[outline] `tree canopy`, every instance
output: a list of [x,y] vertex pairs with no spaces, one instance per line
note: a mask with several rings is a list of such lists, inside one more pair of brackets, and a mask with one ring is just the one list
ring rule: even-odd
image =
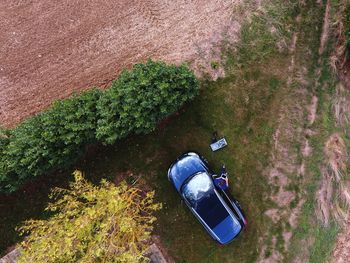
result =
[[74,172],[75,180],[68,189],[54,188],[50,197],[53,202],[48,205],[47,210],[53,214],[48,220],[28,220],[18,230],[23,234],[30,234],[20,245],[20,257],[18,262],[34,262],[38,263],[45,262],[139,262],[146,261],[145,255],[152,230],[152,225],[156,219],[153,213],[161,208],[161,204],[154,202],[154,192],[144,192],[138,188],[129,186],[124,182],[117,186],[103,179],[99,186],[95,186],[85,180],[81,172]]

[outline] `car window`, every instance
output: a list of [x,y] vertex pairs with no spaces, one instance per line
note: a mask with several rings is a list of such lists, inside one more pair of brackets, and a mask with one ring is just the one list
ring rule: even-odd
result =
[[177,175],[184,174],[191,175],[195,173],[200,171],[204,172],[205,170],[205,168],[203,166],[201,160],[194,156],[188,156],[180,160],[172,167],[171,172],[172,174]]
[[240,217],[239,216],[236,211],[236,210],[233,205],[232,202],[234,201],[230,199],[229,198],[222,190],[220,193],[221,196],[229,207],[236,217]]
[[214,190],[214,185],[211,179],[207,173],[200,173],[191,178],[189,182],[185,185],[183,189],[183,193],[186,199],[199,215],[206,223],[212,229],[230,215],[216,194]]
[[210,196],[214,188],[213,182],[212,181],[208,174],[204,173],[200,173],[191,178],[183,188],[183,193],[186,199],[190,203],[192,207],[196,208],[196,207],[200,200],[206,197]]
[[205,199],[202,199],[198,205],[197,206],[196,210],[197,212],[210,228],[214,228],[216,226],[226,218],[230,215],[224,206],[215,193],[212,193],[209,197],[205,197]]

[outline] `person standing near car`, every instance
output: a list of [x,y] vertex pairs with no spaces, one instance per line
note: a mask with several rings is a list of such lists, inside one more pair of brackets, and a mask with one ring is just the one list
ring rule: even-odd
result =
[[229,186],[228,184],[228,180],[227,171],[225,165],[222,165],[220,175],[213,175],[214,182],[215,186],[223,190],[224,191],[228,190]]

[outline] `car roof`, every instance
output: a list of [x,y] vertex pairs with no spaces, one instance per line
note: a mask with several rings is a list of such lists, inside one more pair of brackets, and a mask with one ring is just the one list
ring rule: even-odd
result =
[[200,202],[195,210],[201,218],[205,221],[208,226],[212,229],[214,228],[226,218],[230,215],[225,207],[216,194],[214,190],[213,192],[209,194],[206,198],[200,200]]
[[221,199],[219,199],[217,194],[212,180],[210,176],[205,172],[201,172],[196,174],[183,184],[181,190],[185,198],[189,202],[191,206],[196,212],[206,223],[210,228],[213,228],[230,215],[227,210],[223,204]]
[[[205,172],[201,172],[196,174],[187,181],[181,189],[184,196],[189,202],[194,212],[200,219],[204,225],[208,228],[211,233],[220,243],[225,244],[231,241],[241,231],[242,227],[237,219],[225,202],[220,196],[213,184],[210,175]],[[190,185],[191,189],[188,192],[187,185]],[[198,190],[194,189],[198,184]],[[188,196],[189,198],[192,200],[188,200]],[[210,182],[206,180],[210,180]]]
[[230,242],[239,234],[242,229],[242,225],[241,225],[236,217],[225,203],[225,202],[220,196],[214,188],[214,193],[210,196],[210,200],[202,200],[206,202],[201,208],[196,210],[196,213],[210,230],[211,234],[222,244],[226,244]]

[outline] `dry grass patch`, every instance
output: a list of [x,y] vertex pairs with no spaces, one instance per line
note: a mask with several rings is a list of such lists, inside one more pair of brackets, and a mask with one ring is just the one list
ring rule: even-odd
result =
[[346,150],[345,143],[341,135],[337,133],[330,136],[325,145],[325,154],[327,158],[328,164],[331,169],[331,173],[338,183],[342,178],[342,171],[344,171],[346,167],[346,161],[348,157],[347,151]]
[[326,169],[323,169],[322,174],[322,179],[319,190],[316,193],[317,206],[316,213],[317,218],[326,226],[329,226],[331,216],[331,212],[330,212],[332,205],[332,198],[333,192],[332,179]]
[[350,94],[349,90],[345,88],[343,84],[339,83],[336,87],[336,91],[335,96],[333,102],[333,107],[335,119],[338,126],[343,127],[341,126],[346,126],[350,121]]
[[325,226],[329,226],[331,219],[335,219],[339,223],[344,223],[348,218],[348,213],[350,205],[350,182],[345,178],[346,169],[346,165],[348,158],[346,147],[342,134],[336,133],[329,137],[325,145],[325,149],[324,150],[327,164],[322,167],[321,170],[322,178],[319,189],[316,194],[317,208],[316,213],[317,217]]

